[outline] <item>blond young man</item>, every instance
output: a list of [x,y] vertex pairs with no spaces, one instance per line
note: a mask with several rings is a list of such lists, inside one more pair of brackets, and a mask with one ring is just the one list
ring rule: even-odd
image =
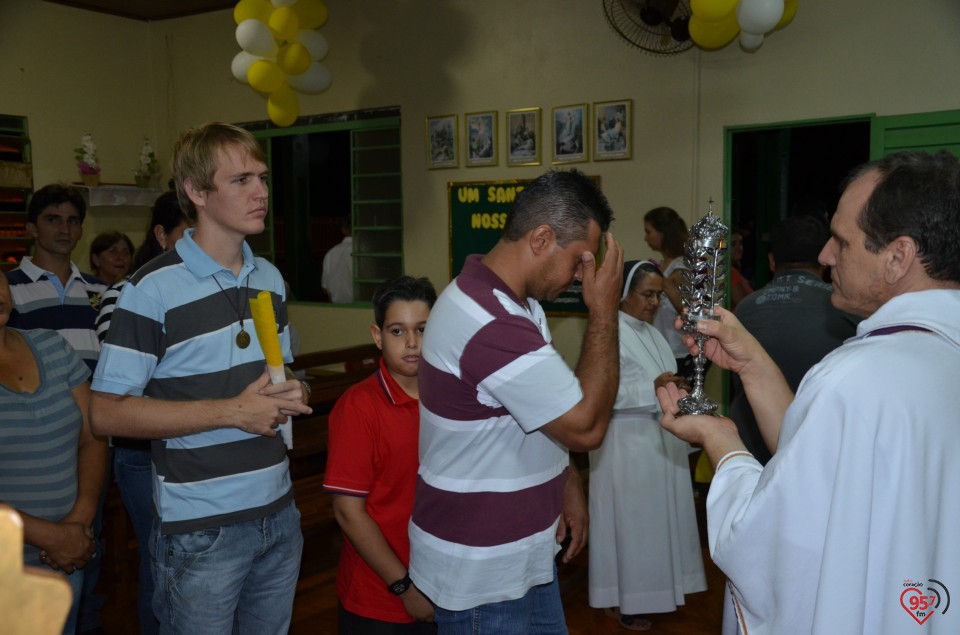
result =
[[303,545],[284,444],[275,429],[290,415],[310,413],[307,390],[294,378],[272,386],[250,317],[248,300],[264,289],[272,295],[285,362],[291,359],[283,279],[274,266],[253,254],[244,237],[262,232],[267,212],[267,168],[259,145],[248,132],[228,124],[212,123],[184,132],[174,148],[174,179],[181,204],[198,222],[173,249],[139,270],[126,285],[118,302],[93,384],[92,415],[94,429],[101,434],[153,439],[155,521],[152,536],[156,586],[153,605],[163,633],[287,633]]

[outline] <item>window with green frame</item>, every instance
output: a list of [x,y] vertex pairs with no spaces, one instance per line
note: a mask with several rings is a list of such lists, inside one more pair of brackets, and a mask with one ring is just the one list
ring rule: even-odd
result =
[[277,128],[267,122],[243,124],[263,144],[270,172],[270,221],[265,233],[247,239],[255,252],[274,263],[291,286],[293,300],[309,302],[330,302],[321,280],[324,255],[343,240],[342,226],[345,216],[353,227],[352,276],[353,302],[368,302],[378,285],[403,273],[402,206],[399,108],[388,108],[302,118],[289,128]]

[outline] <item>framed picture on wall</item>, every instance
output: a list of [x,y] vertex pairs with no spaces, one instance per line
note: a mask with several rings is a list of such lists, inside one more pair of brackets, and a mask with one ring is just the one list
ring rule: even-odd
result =
[[631,158],[632,140],[632,100],[626,99],[617,101],[595,102],[593,109],[595,124],[594,161],[606,160],[627,159]]
[[496,166],[498,162],[497,133],[497,111],[469,113],[465,114],[465,142],[466,148],[465,163],[466,167],[491,166]]
[[540,107],[511,110],[506,112],[507,122],[506,138],[507,142],[507,166],[539,165],[541,161]]
[[570,106],[555,107],[552,111],[553,145],[552,164],[583,162],[588,159],[587,124],[588,104],[579,104]]
[[427,159],[429,169],[448,168],[456,168],[459,164],[457,114],[427,117],[426,122],[426,137]]

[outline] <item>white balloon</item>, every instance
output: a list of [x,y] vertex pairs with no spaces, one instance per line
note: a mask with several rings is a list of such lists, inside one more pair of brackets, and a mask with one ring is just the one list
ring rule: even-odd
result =
[[736,9],[737,21],[742,31],[754,34],[764,34],[774,29],[784,13],[784,0],[740,0]]
[[247,51],[241,51],[236,54],[231,63],[231,72],[236,79],[244,84],[248,84],[247,73],[251,65],[255,62],[264,58],[245,52]]
[[306,94],[319,94],[328,89],[332,80],[331,74],[329,70],[324,64],[314,61],[307,71],[299,75],[293,76],[287,76],[287,82],[290,87],[299,92]]
[[263,57],[272,57],[276,55],[278,47],[271,30],[266,24],[259,20],[251,18],[243,21],[236,27],[236,39],[241,48],[246,52]]
[[294,38],[293,41],[301,44],[307,48],[310,53],[311,59],[317,61],[321,61],[326,57],[328,50],[328,43],[324,36],[317,30],[301,29]]
[[764,34],[759,34],[749,33],[745,31],[741,31],[739,38],[740,47],[747,51],[752,51],[758,49],[764,41]]
[[296,3],[297,0],[272,0],[272,5],[276,8],[289,7]]

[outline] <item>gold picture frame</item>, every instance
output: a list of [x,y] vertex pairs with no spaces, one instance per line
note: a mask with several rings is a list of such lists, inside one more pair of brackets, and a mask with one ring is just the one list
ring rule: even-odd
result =
[[450,115],[432,116],[426,118],[426,146],[428,169],[459,168],[458,122],[456,113]]
[[498,132],[497,128],[498,111],[484,111],[464,114],[465,126],[465,167],[471,167],[494,166],[498,165]]
[[589,144],[588,135],[589,107],[587,103],[555,107],[552,110],[551,124],[553,133],[552,164],[558,164],[586,162],[589,158]]
[[537,107],[511,110],[506,111],[506,137],[507,158],[506,163],[508,167],[540,165],[542,140],[540,123],[541,117],[541,109]]
[[614,101],[594,102],[593,106],[594,128],[594,150],[593,157],[594,161],[630,159],[632,155],[632,130],[633,126],[632,105],[632,98]]

